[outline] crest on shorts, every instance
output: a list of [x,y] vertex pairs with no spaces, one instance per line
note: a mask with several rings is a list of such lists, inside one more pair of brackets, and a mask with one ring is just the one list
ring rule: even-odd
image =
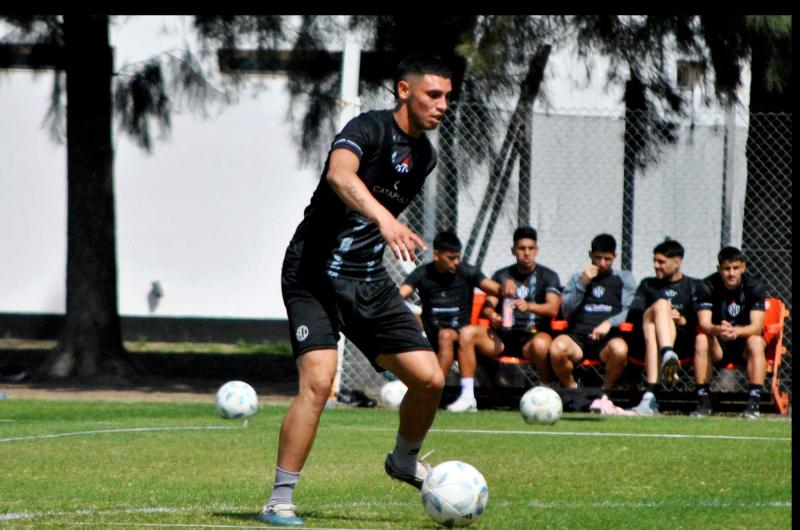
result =
[[299,342],[303,342],[308,336],[309,334],[309,330],[307,326],[305,325],[300,325],[296,330],[296,337]]
[[728,315],[734,318],[739,314],[741,310],[741,306],[736,303],[737,302],[733,302],[727,306],[727,311]]
[[605,292],[605,288],[602,286],[598,285],[593,288],[592,291],[593,296],[597,298],[602,298]]

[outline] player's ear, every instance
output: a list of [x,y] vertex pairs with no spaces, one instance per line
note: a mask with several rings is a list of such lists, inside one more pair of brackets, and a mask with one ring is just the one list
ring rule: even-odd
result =
[[410,92],[411,86],[408,80],[402,79],[397,83],[397,96],[399,100],[404,101],[408,99]]

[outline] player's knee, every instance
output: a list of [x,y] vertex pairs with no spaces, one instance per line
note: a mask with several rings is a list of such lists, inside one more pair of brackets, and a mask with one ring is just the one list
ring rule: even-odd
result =
[[609,343],[609,353],[611,357],[618,361],[626,360],[627,358],[628,348],[627,344],[624,340],[620,339],[612,339]]
[[461,328],[459,332],[459,340],[462,344],[469,343],[474,343],[476,339],[479,329],[477,326],[472,325],[468,325]]
[[307,397],[317,404],[321,403],[324,404],[330,395],[333,382],[333,378],[329,377],[325,374],[320,374],[309,377],[307,377],[303,385]]
[[532,353],[538,356],[546,356],[550,348],[552,341],[549,337],[545,337],[540,335],[536,335],[532,340],[530,344],[531,344]]
[[443,329],[439,331],[438,338],[438,342],[440,346],[446,346],[451,344],[459,338],[458,332],[452,329]]
[[424,392],[440,394],[444,387],[445,382],[445,378],[441,370],[434,370],[423,379],[421,387]]
[[764,355],[764,351],[766,346],[766,343],[762,336],[758,335],[752,335],[747,338],[746,343],[746,348],[749,353],[757,355]]
[[566,350],[566,346],[563,340],[559,337],[554,340],[551,344],[549,348],[549,353],[553,359],[558,359],[562,358],[565,354]]
[[672,306],[670,301],[666,299],[660,299],[655,302],[651,306],[654,312],[660,313],[665,312],[671,313],[672,309]]
[[707,355],[709,347],[709,340],[708,336],[704,333],[698,333],[695,338],[694,348],[695,356],[703,356]]

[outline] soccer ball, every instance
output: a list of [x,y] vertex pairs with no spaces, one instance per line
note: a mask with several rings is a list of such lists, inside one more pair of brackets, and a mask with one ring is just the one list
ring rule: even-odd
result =
[[258,398],[254,389],[247,383],[240,381],[229,381],[221,386],[216,394],[215,401],[216,410],[222,418],[230,419],[239,418],[248,418],[255,414],[258,407]]
[[398,410],[407,390],[407,386],[400,380],[395,380],[387,383],[381,388],[380,395],[383,406],[394,410]]
[[529,390],[522,396],[519,407],[522,416],[525,421],[530,424],[545,424],[550,425],[556,422],[561,416],[563,409],[561,398],[553,389],[543,386],[538,386]]
[[488,487],[482,474],[475,468],[469,464],[459,461],[447,461],[434,467],[423,482],[421,489],[422,503],[427,514],[435,521],[447,527],[460,526],[466,526],[476,521],[484,511],[488,500]]

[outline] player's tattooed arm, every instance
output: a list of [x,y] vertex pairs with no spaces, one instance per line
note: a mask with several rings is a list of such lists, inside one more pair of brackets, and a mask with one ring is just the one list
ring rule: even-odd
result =
[[360,162],[359,158],[351,151],[344,149],[336,149],[331,153],[328,172],[326,176],[327,181],[333,190],[342,200],[345,204],[374,222],[378,227],[384,239],[397,259],[414,261],[417,246],[425,250],[426,246],[420,236],[398,221],[393,214],[372,195],[357,173]]

